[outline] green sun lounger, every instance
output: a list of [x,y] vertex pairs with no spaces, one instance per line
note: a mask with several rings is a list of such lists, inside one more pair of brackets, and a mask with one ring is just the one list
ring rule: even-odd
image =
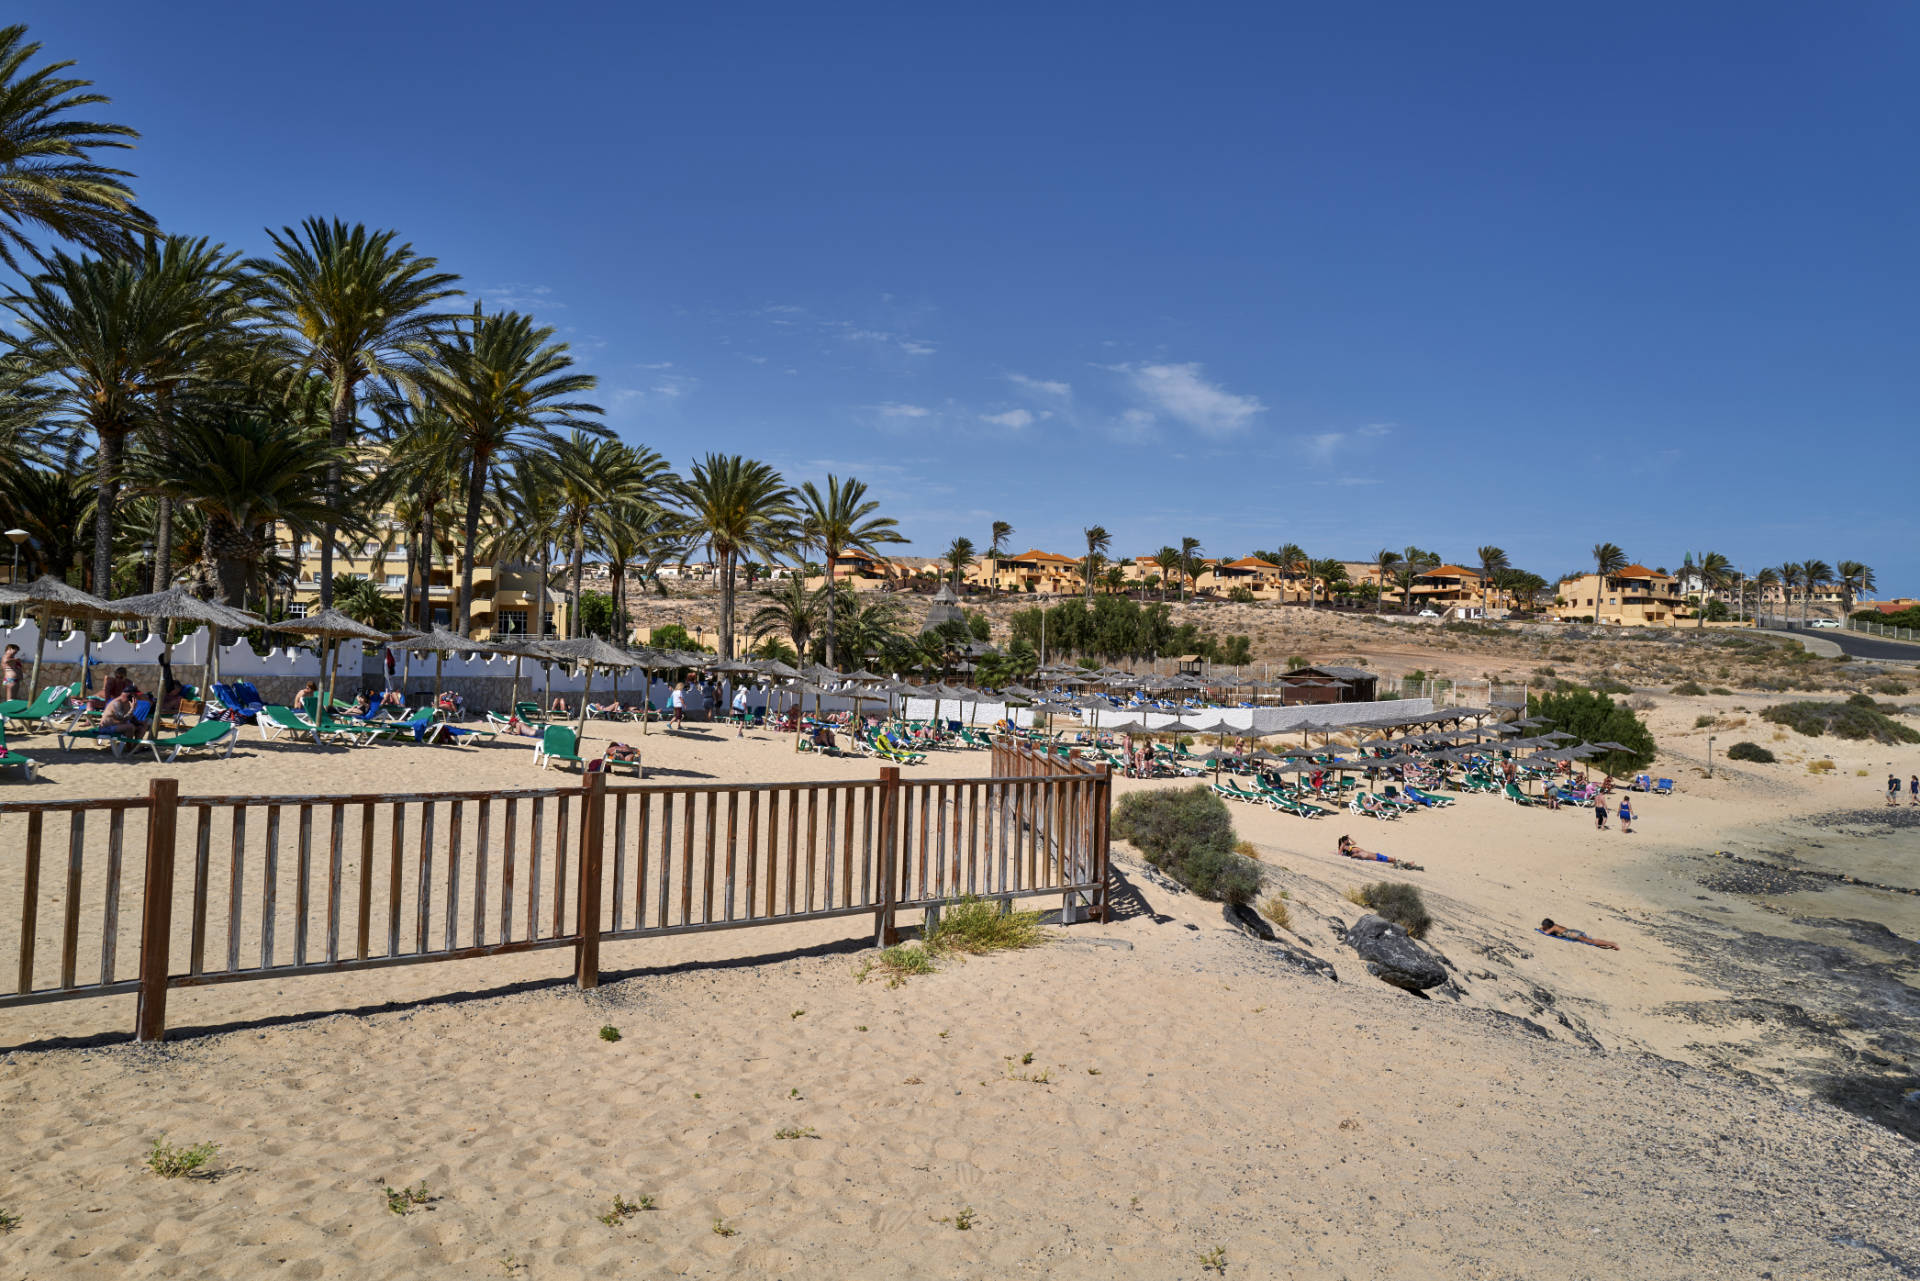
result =
[[136,752],[142,747],[152,748],[157,763],[172,764],[182,752],[204,748],[213,749],[224,743],[224,748],[217,753],[222,759],[230,757],[238,738],[238,723],[218,721],[201,721],[179,733],[138,741],[132,744]]
[[1511,801],[1524,807],[1530,807],[1538,803],[1535,799],[1522,793],[1515,784],[1509,783],[1504,786],[1504,795]]
[[584,770],[585,760],[578,753],[578,737],[572,728],[560,725],[550,725],[545,727],[535,749],[535,761],[543,769],[551,767],[553,761],[570,762],[581,765]]
[[15,767],[21,769],[23,778],[31,783],[36,777],[36,765],[30,758],[9,749],[5,741],[4,732],[0,732],[0,767]]
[[63,711],[68,700],[77,696],[78,683],[70,685],[51,686],[43,691],[30,703],[23,700],[11,700],[0,704],[0,721],[18,722],[27,727],[37,728],[42,721]]

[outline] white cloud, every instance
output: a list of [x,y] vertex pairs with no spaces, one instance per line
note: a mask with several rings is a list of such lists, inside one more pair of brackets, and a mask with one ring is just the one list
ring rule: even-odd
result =
[[642,370],[655,371],[663,371],[673,369],[673,362],[669,361],[663,362],[643,363],[636,366]]
[[870,407],[873,411],[884,418],[895,419],[917,419],[929,416],[934,412],[930,409],[922,406],[892,402],[887,402]]
[[566,304],[555,299],[550,286],[523,283],[505,283],[469,291],[488,313],[498,310],[514,310],[526,313],[564,309]]
[[983,421],[1010,428],[1019,429],[1029,426],[1036,420],[1036,416],[1029,410],[1022,408],[1016,408],[1001,413],[980,415]]
[[748,361],[757,365],[765,365],[768,361],[768,357],[761,355],[754,355],[741,353],[742,357]]
[[1038,379],[1019,373],[1011,373],[1007,375],[1008,381],[1029,391],[1063,399],[1071,398],[1071,385],[1065,382]]
[[1225,437],[1243,431],[1267,407],[1256,397],[1236,394],[1204,379],[1199,363],[1124,366],[1135,394],[1153,411],[1202,434],[1214,437]]
[[903,339],[899,344],[902,350],[911,355],[927,355],[934,354],[937,349],[929,344],[909,339]]
[[1331,431],[1308,436],[1303,442],[1307,453],[1316,461],[1324,463],[1331,460],[1335,452],[1347,438],[1345,432]]
[[1146,409],[1135,408],[1124,411],[1115,426],[1115,436],[1121,440],[1138,443],[1149,439],[1153,434],[1155,415]]

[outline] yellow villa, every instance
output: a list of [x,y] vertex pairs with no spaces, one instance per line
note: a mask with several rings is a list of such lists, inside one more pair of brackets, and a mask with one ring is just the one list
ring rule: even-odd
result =
[[1687,604],[1674,576],[1636,564],[1603,577],[1596,573],[1571,577],[1558,583],[1552,617],[1564,621],[1592,620],[1598,623],[1631,626],[1667,626],[1677,621]]

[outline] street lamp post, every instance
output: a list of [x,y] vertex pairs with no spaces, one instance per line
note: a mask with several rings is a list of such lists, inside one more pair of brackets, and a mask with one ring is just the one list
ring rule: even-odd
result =
[[[29,536],[28,531],[17,528],[12,528],[5,531],[5,535],[13,544],[12,566],[9,579],[9,587],[17,586],[20,546]],[[14,622],[18,622],[20,609],[17,605],[13,610]]]

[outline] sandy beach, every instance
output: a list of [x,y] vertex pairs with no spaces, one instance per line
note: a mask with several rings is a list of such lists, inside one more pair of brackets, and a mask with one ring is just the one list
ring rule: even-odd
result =
[[[0,1206],[22,1220],[0,1255],[19,1276],[851,1276],[906,1266],[924,1275],[1200,1276],[1221,1259],[1235,1272],[1302,1277],[1700,1275],[1703,1266],[1778,1276],[1891,1276],[1919,1255],[1911,1140],[1867,1118],[1898,1110],[1916,1023],[1883,999],[1877,1021],[1849,1016],[1871,993],[1911,992],[1917,948],[1856,923],[1912,910],[1905,896],[1802,877],[1786,894],[1740,881],[1785,850],[1737,849],[1726,832],[1776,832],[1813,812],[1870,806],[1884,748],[1834,745],[1832,777],[1795,765],[1699,770],[1678,730],[1658,767],[1682,784],[1674,797],[1646,797],[1634,836],[1480,796],[1392,824],[1303,820],[1236,805],[1235,823],[1296,909],[1282,942],[1333,963],[1341,982],[1306,975],[1117,847],[1116,921],[1051,930],[1046,948],[949,964],[896,988],[858,978],[868,918],[608,945],[601,990],[573,991],[565,951],[175,991],[165,1045],[127,1044],[133,999],[113,997],[8,1010],[0,1072],[14,1145]],[[220,792],[519,786],[535,781],[527,747],[323,749],[253,738],[231,760],[162,766],[51,752],[35,799],[140,790],[162,771]],[[1336,934],[1360,912],[1340,894],[1373,873],[1332,853],[1339,832],[1417,860],[1451,981],[1425,1002],[1373,980]],[[650,779],[867,777],[874,763],[794,754],[789,740],[702,728],[645,737]],[[141,1162],[158,1136],[221,1145],[209,1179],[158,1180]],[[1530,928],[1548,914],[1622,943],[1615,954],[1545,939]],[[430,1201],[405,1216],[388,1213],[381,1187],[425,1184]],[[927,767],[955,777],[985,772],[984,752],[943,752]],[[1846,958],[1847,981],[1823,982],[1794,942]],[[612,1227],[599,1221],[616,1195],[654,1204]],[[1849,1100],[1836,1090],[1864,1078],[1887,1083]],[[1897,880],[1897,857],[1867,876]],[[632,742],[638,727],[594,727]]]

